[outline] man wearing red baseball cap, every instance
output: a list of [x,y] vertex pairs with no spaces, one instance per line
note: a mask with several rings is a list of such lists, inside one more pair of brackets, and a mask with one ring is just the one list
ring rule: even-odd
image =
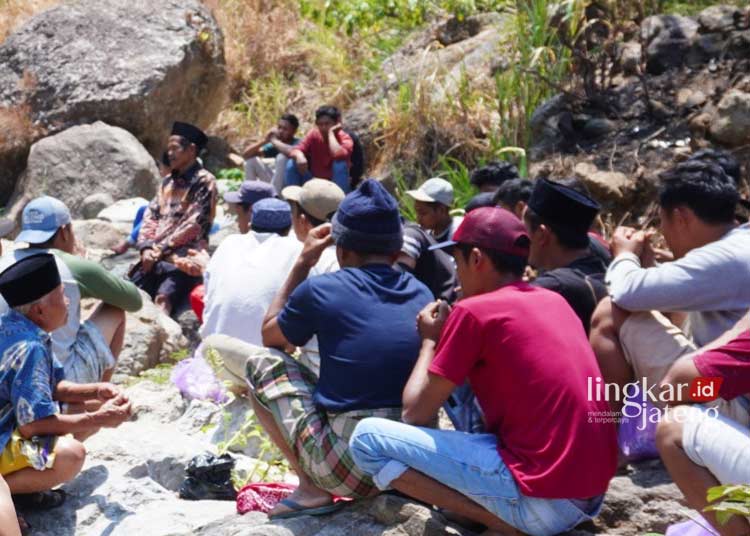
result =
[[[403,423],[374,418],[360,421],[349,443],[355,463],[383,490],[393,488],[425,502],[442,507],[489,527],[486,535],[522,533],[533,535],[550,535],[565,532],[598,514],[607,486],[616,469],[617,449],[615,424],[596,422],[599,413],[608,411],[607,401],[589,401],[586,383],[602,376],[580,320],[560,294],[528,285],[522,279],[530,243],[523,224],[513,213],[498,207],[483,207],[469,213],[450,241],[435,247],[452,245],[464,298],[452,308],[439,301],[428,306],[416,317],[422,341],[419,359],[403,392]],[[468,380],[482,409],[487,433],[469,434],[426,427],[453,390]]]

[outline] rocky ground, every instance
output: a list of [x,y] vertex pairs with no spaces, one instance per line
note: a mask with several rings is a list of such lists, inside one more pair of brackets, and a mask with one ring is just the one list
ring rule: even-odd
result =
[[[133,420],[116,429],[102,431],[86,441],[87,458],[83,472],[65,487],[69,497],[65,505],[55,511],[26,514],[36,536],[129,536],[145,531],[150,536],[198,535],[328,536],[347,534],[359,536],[400,536],[475,535],[472,531],[450,523],[439,513],[424,505],[388,495],[350,505],[333,516],[270,522],[264,514],[253,513],[242,516],[236,514],[234,501],[183,501],[176,496],[185,475],[185,465],[196,454],[215,449],[217,441],[232,431],[248,407],[245,401],[233,401],[228,408],[230,430],[223,430],[224,411],[210,402],[185,402],[173,386],[141,381],[127,390],[135,406]],[[633,536],[650,531],[663,532],[669,524],[686,519],[689,511],[679,503],[681,495],[657,460],[629,467],[612,481],[602,512],[595,524],[588,524],[570,533],[579,536],[602,534]],[[235,454],[240,468],[250,468],[258,446],[251,446]]]

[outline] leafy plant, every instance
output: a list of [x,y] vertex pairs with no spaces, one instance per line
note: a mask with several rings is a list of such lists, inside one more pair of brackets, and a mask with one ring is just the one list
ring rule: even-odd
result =
[[716,486],[709,489],[707,493],[707,500],[710,504],[704,510],[710,512],[714,512],[719,523],[723,525],[727,523],[732,516],[739,515],[750,519],[750,485],[744,484],[742,485],[728,485]]

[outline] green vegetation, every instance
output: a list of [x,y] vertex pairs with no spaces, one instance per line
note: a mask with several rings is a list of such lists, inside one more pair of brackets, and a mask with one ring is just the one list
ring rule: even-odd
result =
[[708,490],[707,501],[711,504],[704,510],[714,512],[719,523],[723,525],[727,523],[732,516],[739,515],[750,519],[750,485],[744,484],[742,485],[726,485],[713,487]]

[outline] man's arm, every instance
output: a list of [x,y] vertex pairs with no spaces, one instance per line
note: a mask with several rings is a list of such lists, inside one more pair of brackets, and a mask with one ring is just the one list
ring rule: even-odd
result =
[[130,282],[113,275],[97,263],[61,252],[61,257],[73,275],[79,287],[82,297],[98,299],[108,304],[130,312],[138,311],[142,306],[142,297],[137,287]]
[[323,224],[309,232],[301,253],[284,284],[274,298],[265,315],[262,328],[262,338],[264,346],[275,348],[286,348],[293,345],[283,333],[279,325],[277,317],[288,301],[291,294],[302,282],[306,280],[312,268],[318,261],[325,248],[333,243],[330,224]]
[[131,416],[131,404],[127,399],[118,397],[107,402],[97,411],[77,414],[56,414],[19,426],[19,433],[26,439],[36,436],[50,435],[59,436],[94,430],[104,427],[116,427]]
[[103,382],[84,384],[79,384],[63,380],[56,385],[53,394],[53,399],[60,402],[67,403],[79,403],[94,400],[105,401],[116,397],[121,394],[120,390],[112,384]]
[[736,286],[738,266],[733,261],[734,253],[718,249],[712,249],[707,246],[691,251],[683,258],[654,267],[643,268],[641,259],[646,238],[645,233],[618,227],[613,238],[612,246],[615,257],[606,274],[606,282],[614,303],[627,311],[637,311],[658,310],[663,312],[676,311],[718,310],[727,309],[727,304],[736,301]]
[[433,420],[439,409],[456,387],[451,381],[428,371],[434,357],[435,351],[442,327],[450,312],[450,307],[446,302],[436,301],[425,307],[417,317],[417,323],[420,334],[423,339],[418,360],[403,391],[403,400],[402,419],[405,423],[420,426],[427,425]]
[[282,154],[290,158],[292,152],[295,148],[295,146],[285,143],[276,137],[275,137],[270,140],[271,144]]
[[349,135],[342,130],[342,125],[339,123],[331,128],[328,133],[328,143],[329,149],[334,160],[342,160],[346,159],[351,155],[353,148],[353,141]]
[[266,136],[265,138],[254,143],[249,145],[243,152],[242,155],[244,159],[248,159],[254,157],[260,156],[263,152],[262,150],[264,146],[273,141],[275,137],[275,130],[271,130]]

